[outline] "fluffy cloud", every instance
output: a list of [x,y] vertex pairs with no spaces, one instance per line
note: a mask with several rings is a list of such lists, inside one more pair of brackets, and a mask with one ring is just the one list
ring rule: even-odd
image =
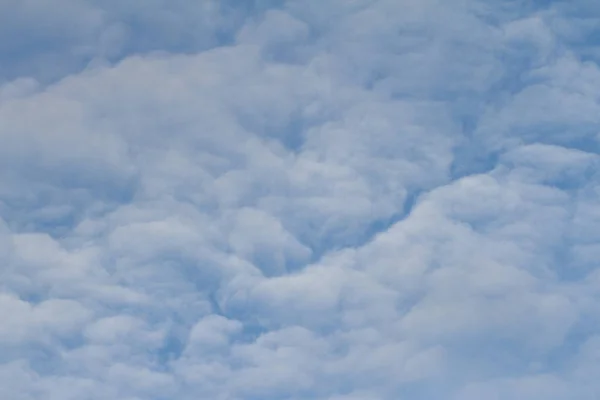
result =
[[0,164],[0,397],[8,399],[330,399],[597,399],[600,319],[597,223],[600,219],[598,89],[600,78],[591,23],[600,9],[591,3],[498,4],[482,1],[259,1],[242,4],[232,1],[64,1],[53,3],[29,0],[0,5]]

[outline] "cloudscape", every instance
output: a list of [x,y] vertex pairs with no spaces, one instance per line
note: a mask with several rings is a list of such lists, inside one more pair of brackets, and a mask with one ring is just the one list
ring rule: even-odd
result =
[[600,398],[600,119],[600,2],[589,0],[148,0],[9,0],[0,2],[0,400],[596,400]]

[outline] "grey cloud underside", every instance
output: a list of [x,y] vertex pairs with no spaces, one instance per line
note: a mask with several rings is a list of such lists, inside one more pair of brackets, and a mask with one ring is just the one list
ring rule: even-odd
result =
[[498,400],[597,399],[600,394],[600,317],[598,258],[600,254],[600,161],[598,153],[600,75],[591,25],[600,9],[594,2],[516,2],[408,0],[203,2],[61,0],[61,4],[30,0],[3,4],[0,21],[0,297],[0,398],[9,400],[158,399]]

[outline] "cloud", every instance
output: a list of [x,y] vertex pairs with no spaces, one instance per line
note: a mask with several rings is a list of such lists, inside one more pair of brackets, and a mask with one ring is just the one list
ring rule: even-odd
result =
[[206,2],[178,1],[128,2],[67,0],[53,4],[37,1],[5,3],[0,19],[0,252],[0,394],[5,399],[330,399],[597,399],[599,307],[598,243],[598,70],[590,21],[599,10],[593,3],[495,4],[479,1],[316,1]]

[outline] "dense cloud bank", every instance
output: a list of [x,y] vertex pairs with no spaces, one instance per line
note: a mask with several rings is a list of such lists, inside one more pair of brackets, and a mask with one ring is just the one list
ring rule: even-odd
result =
[[600,5],[593,1],[363,0],[215,1],[12,0],[0,5],[0,398],[8,400],[190,400],[194,399],[395,400],[594,400],[600,398],[600,274],[597,261],[600,256],[600,41]]

